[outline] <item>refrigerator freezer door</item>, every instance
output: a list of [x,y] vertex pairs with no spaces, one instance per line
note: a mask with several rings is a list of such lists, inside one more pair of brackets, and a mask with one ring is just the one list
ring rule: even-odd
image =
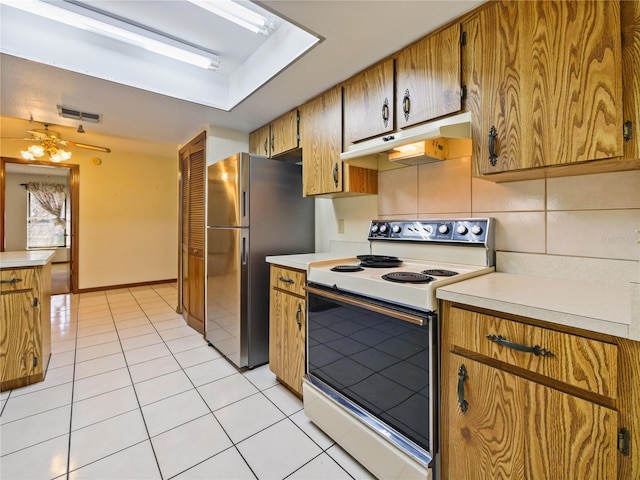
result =
[[249,249],[248,240],[248,228],[214,228],[208,227],[207,231],[208,241],[207,264],[207,315],[206,336],[207,340],[238,367],[247,366],[247,329],[248,307],[247,302],[242,300],[247,297],[247,286],[248,253]]
[[249,222],[248,175],[248,153],[239,153],[208,166],[207,215],[207,226],[248,226]]

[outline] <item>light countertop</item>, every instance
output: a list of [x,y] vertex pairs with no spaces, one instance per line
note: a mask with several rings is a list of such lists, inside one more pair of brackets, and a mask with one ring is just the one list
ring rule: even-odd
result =
[[633,283],[623,286],[594,283],[584,281],[537,276],[496,272],[438,288],[436,295],[441,299],[564,325],[636,340],[640,340],[640,318],[635,318],[637,314],[632,314],[632,304],[640,286]]
[[333,252],[326,252],[324,253],[314,253],[289,255],[269,256],[265,257],[267,262],[295,269],[307,271],[310,263],[345,258],[350,258],[349,254]]
[[55,253],[55,250],[33,250],[31,251],[22,251],[0,252],[0,268],[16,268],[32,266],[38,266],[45,265],[51,261]]

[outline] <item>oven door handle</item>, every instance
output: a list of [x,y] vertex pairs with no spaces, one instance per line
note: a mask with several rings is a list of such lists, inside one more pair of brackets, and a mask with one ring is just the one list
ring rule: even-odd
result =
[[366,309],[404,321],[423,326],[427,324],[427,320],[417,315],[413,315],[382,306],[355,299],[339,293],[329,292],[305,285],[304,290],[309,293],[336,301]]

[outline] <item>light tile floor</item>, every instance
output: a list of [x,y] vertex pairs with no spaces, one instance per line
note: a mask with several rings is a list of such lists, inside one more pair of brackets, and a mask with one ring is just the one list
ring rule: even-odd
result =
[[175,311],[177,292],[174,283],[163,285],[77,294],[52,296],[52,355],[45,381],[0,394],[0,476],[3,480],[44,479],[286,479],[369,479],[374,478],[306,418],[300,400],[277,382],[267,365],[241,373],[191,329]]

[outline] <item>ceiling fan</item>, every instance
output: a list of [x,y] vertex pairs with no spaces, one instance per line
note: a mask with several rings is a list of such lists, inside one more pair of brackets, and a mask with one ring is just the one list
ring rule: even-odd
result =
[[109,148],[70,141],[62,139],[59,133],[55,131],[49,130],[50,123],[44,123],[44,129],[27,130],[32,137],[16,139],[20,140],[36,142],[25,150],[21,150],[21,154],[24,159],[33,160],[48,155],[50,160],[54,162],[62,162],[70,159],[73,154],[59,147],[64,146],[86,149],[106,153],[112,152]]

